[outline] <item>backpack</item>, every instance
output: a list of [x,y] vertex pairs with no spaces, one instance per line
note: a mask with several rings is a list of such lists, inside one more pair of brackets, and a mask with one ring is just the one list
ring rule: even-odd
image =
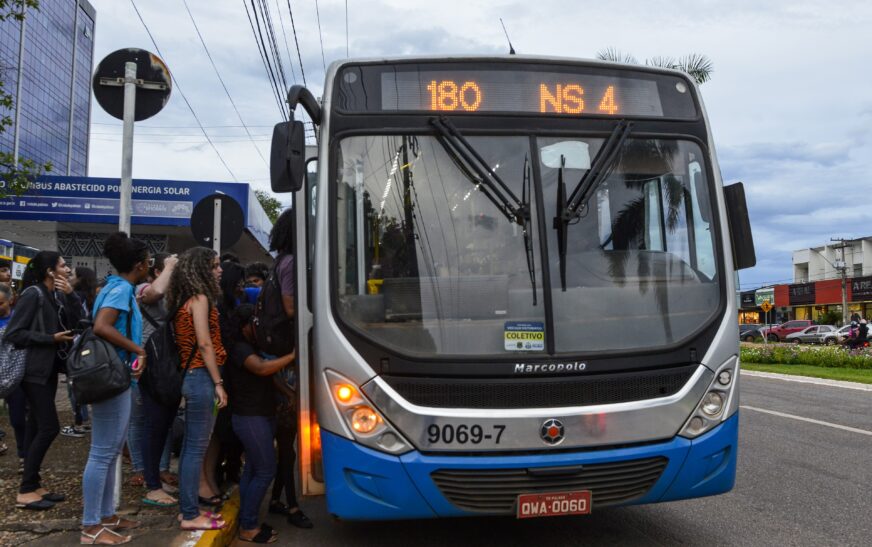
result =
[[[121,358],[112,344],[95,334],[91,325],[76,340],[66,364],[68,382],[76,402],[81,405],[101,402],[116,396],[129,389],[131,382],[130,368]],[[128,313],[128,334],[130,331],[132,308]]]
[[258,349],[268,354],[276,356],[284,356],[294,351],[294,320],[288,317],[284,308],[282,294],[277,270],[283,256],[274,265],[257,298],[253,319],[254,332]]
[[[0,399],[10,395],[20,384],[25,374],[27,348],[18,349],[10,342],[3,340],[8,325],[0,328]],[[37,312],[34,319],[40,331],[45,332],[45,327],[42,312],[43,294],[37,287],[38,301]]]
[[180,358],[175,339],[173,320],[179,311],[177,310],[167,315],[167,319],[162,326],[141,307],[143,316],[155,329],[146,342],[145,347],[147,364],[139,381],[140,386],[157,402],[161,405],[177,409],[181,401],[184,376],[197,350],[196,345],[192,350],[184,367],[181,368]]

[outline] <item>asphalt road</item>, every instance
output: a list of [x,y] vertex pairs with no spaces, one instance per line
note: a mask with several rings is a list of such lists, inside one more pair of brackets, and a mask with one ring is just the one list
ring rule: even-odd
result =
[[[872,545],[872,392],[742,375],[741,381],[740,440],[737,481],[734,491],[721,496],[646,506],[605,509],[584,517],[564,517],[519,521],[509,518],[482,518],[376,523],[338,522],[328,515],[322,499],[305,500],[302,507],[317,525],[313,530],[297,530],[271,514],[267,520],[280,531],[279,545],[302,546],[474,546],[635,545]],[[786,415],[824,422],[816,423],[793,418]]]

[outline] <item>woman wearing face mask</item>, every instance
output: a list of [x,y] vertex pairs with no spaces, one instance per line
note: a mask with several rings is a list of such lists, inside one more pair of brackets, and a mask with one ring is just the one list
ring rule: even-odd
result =
[[73,338],[72,328],[76,326],[83,313],[81,302],[69,282],[70,269],[58,252],[40,251],[28,263],[22,281],[23,288],[6,330],[5,340],[20,348],[26,348],[25,373],[21,386],[29,409],[26,427],[25,453],[22,480],[16,502],[18,508],[33,510],[45,510],[66,499],[62,494],[52,493],[42,487],[39,471],[45,455],[60,430],[55,401],[59,372],[65,370],[65,360]]

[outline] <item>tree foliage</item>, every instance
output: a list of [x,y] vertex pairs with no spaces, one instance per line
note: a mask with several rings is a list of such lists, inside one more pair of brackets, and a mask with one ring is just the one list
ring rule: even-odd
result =
[[[688,74],[699,84],[709,81],[713,72],[713,64],[706,55],[694,53],[678,58],[658,56],[645,60],[645,64],[649,66],[679,70]],[[640,64],[633,55],[624,53],[614,48],[610,47],[597,52],[597,58],[601,60],[630,64]]]
[[[27,191],[32,180],[45,172],[49,172],[53,169],[51,163],[41,164],[31,159],[23,158],[19,156],[17,164],[13,151],[0,151],[0,180],[5,181],[5,185],[0,190],[0,197],[8,192],[20,195]],[[39,0],[0,0],[0,23],[9,19],[20,21],[24,19],[25,9],[39,9]],[[10,68],[0,66],[0,133],[4,132],[14,123],[11,114],[14,110],[14,96],[6,91],[3,81],[4,77],[4,71]]]
[[255,194],[258,200],[271,222],[275,223],[282,211],[282,205],[278,200],[267,192],[262,190],[255,190]]

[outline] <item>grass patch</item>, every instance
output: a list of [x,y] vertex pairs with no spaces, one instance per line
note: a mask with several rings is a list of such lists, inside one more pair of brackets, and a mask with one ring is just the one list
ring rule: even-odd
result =
[[872,371],[872,350],[868,348],[851,350],[841,347],[826,347],[791,344],[779,344],[755,345],[742,343],[740,351],[740,358],[743,363],[750,363],[772,365],[809,365],[813,367],[840,368]]
[[746,370],[812,377],[817,378],[857,382],[867,384],[872,384],[872,370],[866,369],[841,368],[794,364],[754,364],[742,362],[741,367]]

